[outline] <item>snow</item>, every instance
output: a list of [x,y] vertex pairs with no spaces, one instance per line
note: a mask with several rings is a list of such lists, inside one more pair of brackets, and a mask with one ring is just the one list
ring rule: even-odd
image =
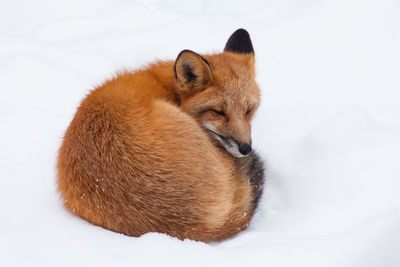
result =
[[[395,0],[311,0],[223,1],[145,0],[81,1],[20,0],[0,2],[0,123],[0,266],[9,266],[299,266],[400,266],[400,3]],[[207,244],[187,240],[183,241],[161,234],[150,233],[138,238],[127,237],[92,225],[66,211],[56,190],[55,175],[55,158],[61,139],[81,100],[89,90],[122,68],[134,69],[157,59],[174,59],[181,50],[188,48],[203,53],[221,51],[229,35],[240,26],[250,31],[256,52],[258,79],[264,97],[253,127],[254,145],[267,162],[267,182],[259,210],[247,230],[225,241]]]

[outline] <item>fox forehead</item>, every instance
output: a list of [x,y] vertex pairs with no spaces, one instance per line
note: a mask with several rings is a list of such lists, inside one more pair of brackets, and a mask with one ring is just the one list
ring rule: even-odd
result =
[[224,112],[232,114],[234,113],[238,113],[238,115],[247,110],[250,109],[254,108],[258,106],[258,100],[256,97],[249,93],[246,92],[241,94],[237,94],[233,97],[229,95],[225,95],[220,101],[219,108],[223,110]]
[[232,56],[226,55],[224,53],[215,55],[209,57],[210,62],[212,67],[213,77],[216,83],[221,87],[226,87],[228,84],[231,88],[233,86],[238,87],[242,87],[244,84],[254,80],[254,68],[252,58],[248,58],[248,56],[244,56],[244,58],[236,58]]
[[260,97],[260,93],[257,85],[254,81],[253,83],[245,83],[238,85],[226,84],[223,86],[213,86],[209,88],[202,94],[199,94],[204,96],[203,100],[203,104],[210,106],[217,106],[225,108],[231,107],[237,105],[244,105],[242,106],[251,105],[257,105],[259,101]]
[[217,86],[214,90],[219,91],[217,95],[214,100],[214,103],[219,106],[226,111],[233,109],[242,110],[240,109],[253,108],[259,104],[260,96],[260,92],[256,82],[245,77],[239,77],[235,79],[230,79],[226,82]]
[[231,103],[248,102],[242,104],[251,104],[259,101],[259,89],[255,81],[254,58],[249,56],[232,55],[231,53],[223,53],[209,56],[205,56],[207,60],[209,60],[212,67],[213,78],[213,82],[219,94],[220,98],[225,99],[226,105],[230,106]]

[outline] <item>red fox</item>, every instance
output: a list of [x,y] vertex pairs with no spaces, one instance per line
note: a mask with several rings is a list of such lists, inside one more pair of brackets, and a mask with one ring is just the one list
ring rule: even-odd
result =
[[94,224],[119,233],[136,237],[149,232],[164,233],[182,240],[187,238],[198,241],[209,242],[225,239],[246,228],[255,211],[262,192],[264,177],[263,161],[251,150],[251,121],[260,103],[260,91],[255,79],[254,52],[250,37],[246,30],[240,29],[231,35],[222,54],[201,55],[189,50],[182,51],[175,61],[160,61],[133,72],[123,72],[90,92],[80,105],[66,132],[59,150],[57,165],[58,189],[68,210]]

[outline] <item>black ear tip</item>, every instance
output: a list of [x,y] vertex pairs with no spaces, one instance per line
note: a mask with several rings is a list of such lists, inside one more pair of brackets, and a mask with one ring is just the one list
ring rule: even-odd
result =
[[244,37],[248,37],[246,38],[250,39],[250,36],[247,30],[242,28],[240,28],[236,30],[232,35],[240,35]]
[[228,40],[224,50],[225,51],[237,53],[243,53],[247,54],[250,53],[254,53],[254,51],[249,33],[245,29],[241,28],[239,28],[232,34]]

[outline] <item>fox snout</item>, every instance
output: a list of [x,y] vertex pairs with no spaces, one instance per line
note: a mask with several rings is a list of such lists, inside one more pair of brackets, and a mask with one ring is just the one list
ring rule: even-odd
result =
[[252,152],[252,148],[251,144],[252,142],[250,137],[248,142],[239,141],[231,135],[225,135],[221,133],[216,131],[210,124],[205,123],[203,125],[208,131],[214,139],[220,143],[226,150],[228,152],[233,156],[238,158],[247,156]]
[[239,144],[239,152],[245,156],[251,153],[252,149],[251,145],[248,143],[241,143],[243,144]]
[[232,138],[227,138],[226,142],[221,142],[225,149],[231,154],[235,157],[239,157],[238,158],[247,156],[252,152],[251,141],[250,139],[249,143],[245,142],[240,142]]
[[233,156],[238,158],[247,156],[252,152],[251,141],[250,139],[249,143],[245,142],[240,142],[235,139],[231,137],[225,137],[214,133],[214,138],[219,141],[224,148]]
[[252,152],[252,148],[251,143],[252,145],[251,136],[251,132],[249,124],[245,121],[237,120],[232,123],[232,127],[231,128],[228,132],[228,137],[229,135],[234,143],[235,141],[236,145],[230,150],[232,151],[228,150],[233,156],[238,157],[243,157],[248,155]]

